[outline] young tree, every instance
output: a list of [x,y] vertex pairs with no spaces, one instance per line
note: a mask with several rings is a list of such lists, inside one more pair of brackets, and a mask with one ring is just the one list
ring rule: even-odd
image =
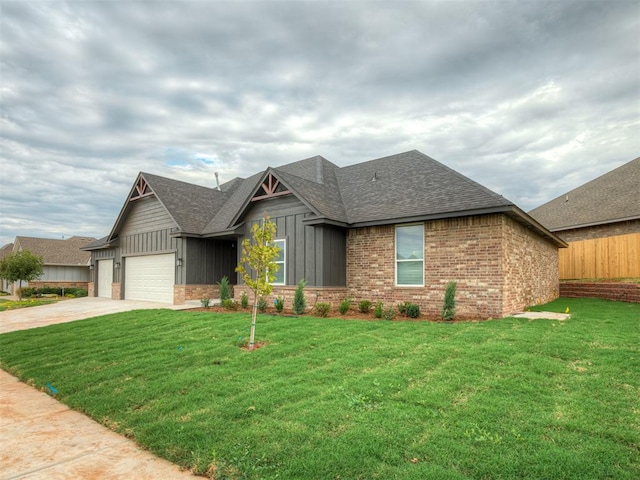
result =
[[23,250],[14,254],[10,254],[0,262],[0,277],[12,283],[19,282],[19,299],[22,300],[22,282],[25,281],[29,282],[35,280],[44,274],[42,257],[34,255],[27,250]]
[[279,266],[275,261],[279,252],[279,247],[273,243],[277,228],[275,223],[271,222],[268,216],[258,223],[254,224],[251,229],[251,238],[244,239],[242,243],[242,252],[240,261],[236,271],[241,274],[244,282],[252,291],[254,295],[252,318],[250,334],[249,350],[254,350],[255,332],[258,304],[258,298],[270,294],[272,290],[272,284]]

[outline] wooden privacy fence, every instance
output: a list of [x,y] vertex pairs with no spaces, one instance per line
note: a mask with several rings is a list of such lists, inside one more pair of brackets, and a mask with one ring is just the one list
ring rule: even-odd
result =
[[580,279],[640,277],[640,233],[630,234],[571,242],[569,244],[569,248],[559,250],[559,263],[560,279]]

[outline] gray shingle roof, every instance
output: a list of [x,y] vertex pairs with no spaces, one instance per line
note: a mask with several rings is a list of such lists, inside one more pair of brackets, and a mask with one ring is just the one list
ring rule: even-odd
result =
[[5,245],[0,248],[0,261],[8,255],[12,253],[14,243],[10,243]]
[[[363,225],[391,223],[403,221],[497,212],[509,213],[518,221],[530,224],[544,235],[550,234],[507,199],[425,155],[415,150],[341,168],[320,156],[309,158],[260,172],[246,179],[234,179],[222,185],[222,191],[190,184],[146,173],[140,173],[184,233],[207,236],[228,234],[236,225],[262,182],[270,172],[306,204],[318,218],[310,217],[311,222],[329,222],[351,227]],[[108,240],[96,242],[94,249],[106,244]],[[117,223],[122,220],[122,211]],[[552,236],[557,243],[562,241]]]
[[436,215],[465,211],[478,210],[513,206],[513,203],[488,189],[420,152],[415,150],[354,165],[340,169],[338,177],[343,200],[349,223],[358,223],[382,221],[403,218]]
[[89,237],[79,237],[75,236],[65,240],[59,239],[50,239],[30,237],[18,236],[15,241],[14,250],[18,249],[27,250],[33,254],[42,257],[44,265],[88,265],[91,253],[80,249],[96,239]]
[[639,157],[542,205],[528,212],[531,216],[552,231],[556,231],[592,225],[611,223],[617,221],[640,218],[640,157]]
[[183,232],[199,234],[206,226],[212,217],[228,200],[229,192],[192,184],[142,172],[141,174],[161,202]]

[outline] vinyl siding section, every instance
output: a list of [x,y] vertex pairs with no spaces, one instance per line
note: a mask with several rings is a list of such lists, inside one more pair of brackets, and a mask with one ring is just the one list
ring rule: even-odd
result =
[[43,276],[38,280],[42,282],[50,281],[57,282],[89,282],[89,266],[57,266],[45,265],[43,268],[44,272]]

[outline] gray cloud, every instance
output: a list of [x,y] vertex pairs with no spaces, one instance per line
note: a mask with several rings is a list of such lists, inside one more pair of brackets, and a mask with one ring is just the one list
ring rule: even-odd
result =
[[223,181],[317,154],[344,165],[416,148],[493,189],[528,210],[639,155],[640,141],[640,11],[637,1],[355,2],[230,1],[132,2],[24,2],[5,0],[0,5],[0,237],[2,245],[17,235],[58,236],[76,234],[103,236],[109,231],[139,170],[213,186],[213,171],[219,171]]

